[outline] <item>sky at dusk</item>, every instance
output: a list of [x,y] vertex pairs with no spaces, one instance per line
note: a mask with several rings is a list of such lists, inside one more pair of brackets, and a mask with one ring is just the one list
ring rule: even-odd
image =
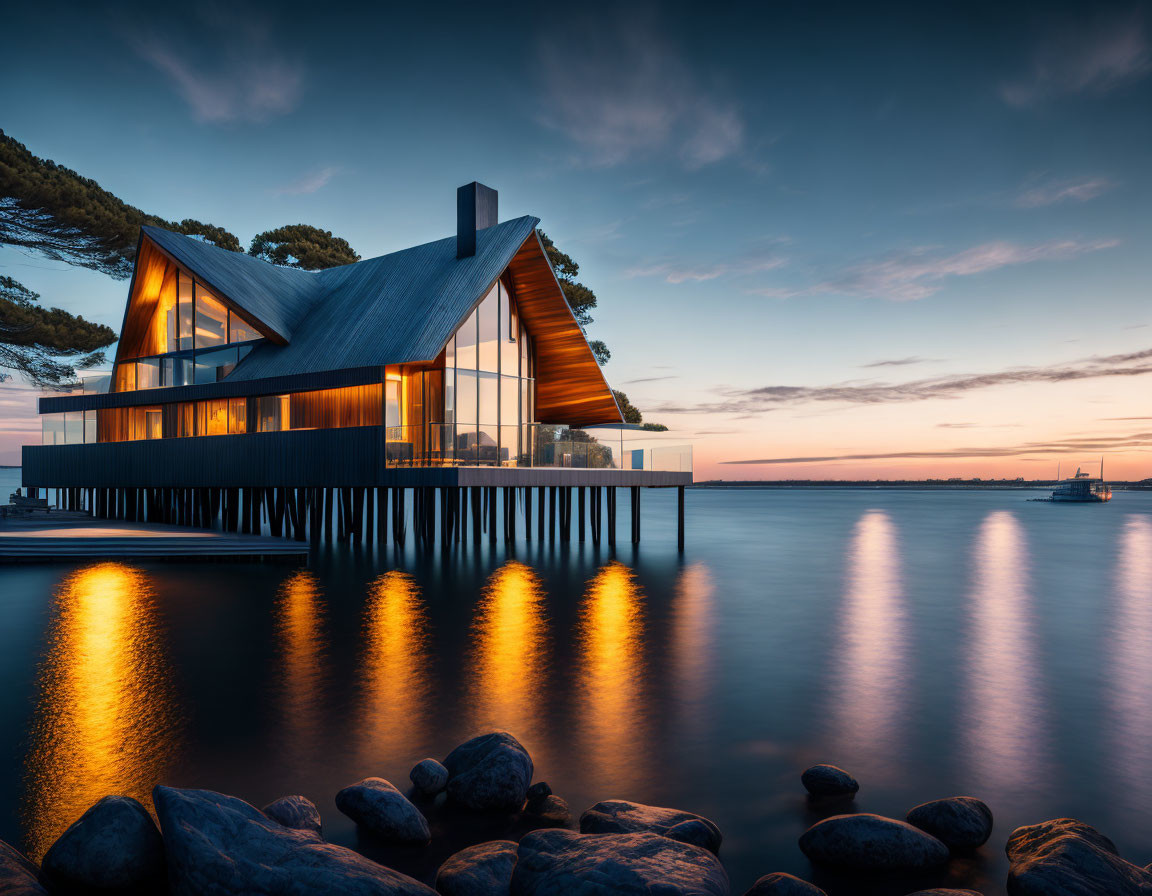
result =
[[[5,12],[5,51],[0,60],[0,127],[35,153],[73,168],[131,204],[168,219],[194,218],[227,227],[246,245],[256,232],[298,221],[330,229],[367,258],[455,233],[455,187],[475,179],[499,190],[501,219],[534,214],[600,298],[589,336],[605,340],[614,355],[604,372],[646,415],[695,443],[696,479],[1051,476],[1105,455],[1109,479],[1140,479],[1152,474],[1152,4],[932,3],[900,6],[764,3],[752,5],[408,4],[404,8],[196,2],[169,6],[21,4]],[[128,283],[7,249],[0,251],[0,269],[42,294],[42,301],[119,328]],[[19,444],[40,442],[32,391],[12,380],[0,385],[0,463],[19,463]]]

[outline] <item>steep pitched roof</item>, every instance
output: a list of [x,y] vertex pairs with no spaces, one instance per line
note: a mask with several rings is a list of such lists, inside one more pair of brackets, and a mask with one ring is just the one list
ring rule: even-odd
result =
[[226,250],[194,238],[174,233],[152,226],[143,226],[143,235],[176,261],[199,276],[225,299],[263,324],[286,343],[292,339],[295,328],[312,307],[316,297],[315,275],[309,272],[273,265],[244,254]]

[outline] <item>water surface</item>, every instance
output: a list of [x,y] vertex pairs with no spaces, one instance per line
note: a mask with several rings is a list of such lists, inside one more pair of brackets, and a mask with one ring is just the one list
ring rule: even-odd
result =
[[761,874],[780,869],[822,882],[833,893],[904,894],[921,881],[851,883],[817,875],[794,844],[807,825],[836,808],[809,806],[797,781],[803,767],[824,760],[848,767],[863,783],[854,809],[899,816],[921,801],[964,792],[987,800],[998,820],[989,846],[927,881],[1004,893],[1003,843],[1015,825],[1073,815],[1100,827],[1133,862],[1152,859],[1152,495],[1120,491],[1107,507],[1032,504],[1025,492],[699,490],[688,492],[688,550],[675,553],[675,493],[646,492],[641,549],[526,544],[421,555],[417,551],[324,549],[306,569],[269,565],[92,564],[0,568],[0,836],[38,855],[91,801],[113,790],[145,799],[155,781],[231,792],[259,806],[285,793],[304,793],[321,807],[327,836],[426,877],[449,849],[493,831],[460,831],[438,851],[385,851],[362,841],[332,803],[336,790],[369,774],[404,783],[411,765],[489,727],[507,727],[529,747],[542,777],[578,812],[600,798],[627,798],[702,812],[726,833],[722,855],[738,894]]

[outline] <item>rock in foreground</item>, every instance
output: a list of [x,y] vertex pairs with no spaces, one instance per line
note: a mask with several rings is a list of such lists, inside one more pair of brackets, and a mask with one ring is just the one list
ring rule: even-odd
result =
[[435,796],[445,789],[449,777],[447,769],[439,762],[430,758],[426,758],[413,767],[410,773],[410,779],[417,791],[426,796]]
[[538,827],[568,827],[572,820],[572,813],[566,801],[555,795],[550,794],[544,797],[536,799],[529,798],[522,813],[522,818]]
[[517,844],[506,839],[478,844],[458,852],[445,861],[438,871],[436,879],[436,889],[443,896],[505,896],[509,894],[512,875],[517,859]]
[[1148,896],[1152,891],[1152,872],[1121,859],[1113,842],[1088,825],[1071,818],[1061,818],[1019,828],[1009,838],[1006,849],[1010,864],[1007,887],[1010,896],[1048,896],[1052,894],[1069,894],[1075,896],[1106,893],[1110,896]]
[[530,833],[519,842],[517,863],[512,877],[511,896],[632,896],[728,896],[729,886],[727,875],[717,858],[707,850],[650,833],[590,835],[555,829]]
[[948,862],[949,850],[945,844],[923,831],[904,822],[868,813],[857,814],[832,816],[814,825],[800,837],[800,848],[811,861],[820,864],[862,871],[891,871],[928,869]]
[[922,890],[908,895],[911,896],[984,896],[977,891],[966,889],[935,888]]
[[991,834],[993,826],[993,816],[988,806],[980,800],[969,797],[954,797],[931,801],[920,805],[909,811],[906,818],[909,823],[939,839],[952,849],[974,849],[984,844]]
[[534,771],[532,761],[527,751],[512,735],[505,732],[495,732],[473,738],[453,750],[443,762],[449,773],[447,788],[449,798],[468,808],[485,811],[516,812],[523,808]]
[[369,860],[348,849],[323,842],[311,834],[285,828],[242,800],[210,791],[186,790],[157,786],[152,794],[165,842],[172,896],[240,896],[244,894],[275,894],[279,896],[436,896],[434,891],[411,878]]
[[285,827],[295,830],[310,832],[322,837],[322,821],[318,808],[304,796],[292,795],[279,798],[263,808],[263,812],[266,816]]
[[658,834],[675,840],[704,848],[717,854],[722,840],[721,830],[711,821],[696,814],[675,809],[650,806],[623,800],[606,800],[596,804],[584,812],[580,819],[580,832],[586,834],[618,834],[648,832]]
[[38,872],[36,866],[8,844],[0,840],[0,892],[6,896],[47,896],[47,892],[38,881]]
[[398,790],[389,781],[376,777],[369,777],[338,792],[335,799],[338,810],[383,840],[395,843],[410,844],[428,844],[431,839],[429,825],[422,813]]
[[809,794],[819,797],[845,797],[854,795],[859,789],[859,783],[852,776],[842,769],[832,765],[819,764],[809,768],[803,772],[801,777],[802,783]]
[[764,876],[757,880],[743,896],[827,896],[824,890],[812,884],[787,873],[776,872]]
[[91,807],[60,836],[45,855],[41,870],[44,879],[52,889],[70,892],[113,892],[118,894],[151,893],[162,887],[166,872],[164,846],[159,830],[145,808],[135,799],[122,796],[106,796]]

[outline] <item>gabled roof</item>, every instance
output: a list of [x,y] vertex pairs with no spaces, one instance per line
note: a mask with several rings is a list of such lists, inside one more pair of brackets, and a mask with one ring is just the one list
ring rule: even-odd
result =
[[436,360],[452,335],[506,269],[512,278],[525,321],[536,339],[539,366],[553,372],[538,385],[538,402],[553,416],[576,425],[619,421],[615,400],[552,272],[535,230],[538,219],[526,216],[479,230],[475,255],[457,259],[457,239],[452,237],[317,273],[285,268],[150,226],[143,228],[143,237],[204,282],[205,286],[275,338],[254,348],[227,378],[231,382]]
[[224,298],[263,324],[285,342],[290,341],[296,327],[313,306],[316,295],[315,275],[309,272],[274,265],[241,253],[229,251],[197,239],[147,225],[141,228],[143,235],[174,260],[199,276]]

